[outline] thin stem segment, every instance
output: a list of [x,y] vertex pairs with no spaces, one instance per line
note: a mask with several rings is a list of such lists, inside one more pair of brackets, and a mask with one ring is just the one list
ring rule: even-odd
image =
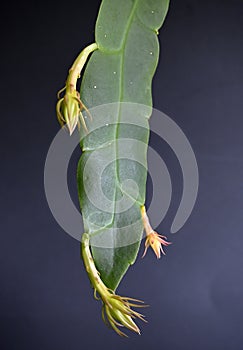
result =
[[97,44],[96,43],[92,43],[84,49],[81,52],[75,60],[73,64],[69,70],[69,74],[66,81],[66,93],[71,93],[75,90],[76,90],[77,81],[80,77],[81,72],[86,62],[89,55],[98,48]]

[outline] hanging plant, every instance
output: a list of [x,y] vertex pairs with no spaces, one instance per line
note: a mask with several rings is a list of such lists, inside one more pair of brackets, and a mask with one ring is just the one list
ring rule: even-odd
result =
[[[139,329],[135,322],[136,318],[144,320],[144,316],[134,309],[145,306],[142,301],[117,294],[116,290],[128,267],[135,262],[144,230],[146,235],[144,255],[150,246],[158,259],[165,253],[163,248],[170,244],[165,237],[155,232],[150,225],[145,206],[147,167],[146,155],[149,136],[149,120],[152,110],[152,98],[151,83],[158,62],[159,54],[158,30],[162,26],[168,10],[169,0],[128,0],[124,1],[112,0],[102,0],[95,28],[95,43],[87,46],[76,59],[69,71],[65,87],[58,93],[57,116],[61,126],[66,125],[71,135],[77,127],[80,132],[82,154],[78,165],[77,180],[80,205],[84,223],[85,232],[82,236],[81,251],[84,264],[94,291],[95,298],[102,301],[102,319],[120,335],[125,336],[121,326],[140,334]],[[81,84],[81,92],[77,91],[77,82],[84,67]]]

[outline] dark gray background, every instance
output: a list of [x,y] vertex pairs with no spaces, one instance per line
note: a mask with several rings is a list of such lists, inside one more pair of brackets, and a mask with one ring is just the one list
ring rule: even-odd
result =
[[[154,106],[169,115],[184,131],[191,143],[197,158],[200,174],[199,196],[194,211],[184,227],[176,235],[168,235],[174,244],[168,248],[166,257],[157,262],[151,251],[141,260],[142,248],[135,266],[131,267],[119,288],[119,293],[143,299],[152,306],[145,311],[149,324],[140,324],[143,336],[131,335],[129,339],[121,339],[104,325],[101,319],[101,305],[93,299],[92,292],[79,255],[79,244],[58,226],[49,210],[44,194],[43,173],[45,158],[49,145],[59,128],[55,115],[56,92],[64,83],[67,70],[75,57],[82,48],[93,41],[95,19],[100,1],[89,0],[84,6],[80,0],[65,3],[36,1],[31,3],[6,2],[1,12],[1,190],[1,227],[0,260],[1,286],[0,290],[1,350],[24,349],[58,350],[90,348],[133,349],[162,348],[167,350],[198,349],[243,350],[243,262],[242,209],[243,147],[242,137],[243,117],[243,1],[239,0],[173,0],[166,22],[160,33],[161,51],[160,61],[153,84]],[[174,155],[166,145],[152,136],[151,143],[160,152],[170,171],[173,184],[173,202],[167,216],[158,229],[163,235],[168,231],[180,199],[182,184],[180,170]],[[70,186],[75,201],[75,168],[79,153],[78,149],[74,154],[70,167]],[[148,199],[152,183],[148,180]]]

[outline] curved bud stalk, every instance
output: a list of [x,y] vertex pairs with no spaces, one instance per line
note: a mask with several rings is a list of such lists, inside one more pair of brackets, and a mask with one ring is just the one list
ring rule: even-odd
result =
[[166,236],[159,235],[158,233],[153,230],[150,224],[146,211],[145,206],[142,206],[141,209],[142,220],[146,234],[145,249],[143,256],[143,258],[146,254],[148,247],[152,248],[158,260],[161,256],[161,251],[164,256],[165,254],[165,250],[164,252],[163,246],[167,246],[171,244],[171,242],[168,242]]
[[[80,95],[76,88],[77,81],[90,53],[91,53],[98,48],[97,44],[93,43],[85,48],[79,55],[74,62],[71,68],[70,68],[65,87],[59,91],[57,95],[58,99],[56,106],[56,111],[58,120],[61,126],[65,124],[67,125],[70,135],[72,134],[76,127],[82,125],[86,133],[88,132],[86,124],[82,113],[83,108],[91,118],[91,116],[88,110],[85,106],[80,99]],[[61,97],[61,93],[65,91],[64,97]]]
[[[135,318],[138,318],[146,322],[142,315],[131,308],[132,307],[144,307],[148,305],[142,305],[143,301],[127,297],[122,297],[118,295],[113,291],[106,286],[101,279],[98,270],[97,270],[92,257],[89,245],[89,234],[84,233],[82,237],[82,254],[85,267],[92,285],[94,289],[94,295],[97,300],[101,299],[103,304],[102,311],[102,318],[105,323],[113,328],[114,331],[121,336],[128,336],[118,328],[125,327],[130,330],[140,334],[140,330],[134,321]],[[97,293],[99,294],[100,298],[97,297]]]

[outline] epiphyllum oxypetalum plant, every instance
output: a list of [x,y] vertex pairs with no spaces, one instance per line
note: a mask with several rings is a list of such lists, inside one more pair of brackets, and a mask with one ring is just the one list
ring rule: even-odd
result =
[[[119,328],[124,327],[139,334],[141,333],[135,322],[136,317],[144,321],[144,316],[132,309],[145,306],[142,301],[128,297],[122,297],[116,294],[116,289],[129,266],[135,262],[144,230],[146,231],[145,253],[150,245],[158,258],[164,251],[162,247],[170,244],[165,237],[154,232],[149,222],[144,205],[145,201],[147,169],[135,160],[142,156],[142,163],[146,164],[146,156],[149,133],[148,119],[152,110],[151,82],[158,62],[159,51],[158,30],[162,25],[168,9],[169,0],[135,0],[131,1],[103,0],[100,9],[96,24],[95,37],[96,43],[90,45],[81,52],[69,71],[65,87],[58,93],[57,116],[62,127],[65,123],[71,136],[77,125],[80,129],[82,154],[79,162],[77,176],[79,198],[84,224],[85,232],[82,237],[81,250],[83,261],[94,291],[95,297],[103,302],[102,319],[121,336],[126,336]],[[120,151],[118,139],[128,135],[140,142],[139,148],[133,145],[129,150],[132,159],[115,158],[114,165],[104,170],[104,164],[107,164],[107,155],[118,155]],[[141,118],[142,125],[121,124],[122,102],[142,105],[147,108],[131,113],[131,118]],[[96,186],[101,181],[102,188],[112,199],[112,211],[107,211],[90,201],[89,194],[96,196]],[[127,201],[129,210],[118,210],[119,201],[115,201],[121,194],[121,183],[127,185],[126,179],[135,181],[139,190],[139,196],[131,201],[128,188],[122,188],[123,199]],[[94,244],[90,238],[110,234],[115,230],[117,235],[111,238],[113,246],[103,247]],[[97,114],[92,109],[92,118],[86,119],[82,112],[91,117],[87,107],[104,106],[108,107]],[[85,69],[81,84],[81,92],[77,92],[77,81],[90,53],[90,58]],[[88,160],[92,170],[84,174]],[[118,104],[117,108],[108,108],[114,101]],[[106,120],[111,114],[113,121],[109,124]],[[126,237],[135,238],[129,245]],[[96,120],[99,120],[99,129],[95,128]],[[105,171],[104,181],[101,177]]]

